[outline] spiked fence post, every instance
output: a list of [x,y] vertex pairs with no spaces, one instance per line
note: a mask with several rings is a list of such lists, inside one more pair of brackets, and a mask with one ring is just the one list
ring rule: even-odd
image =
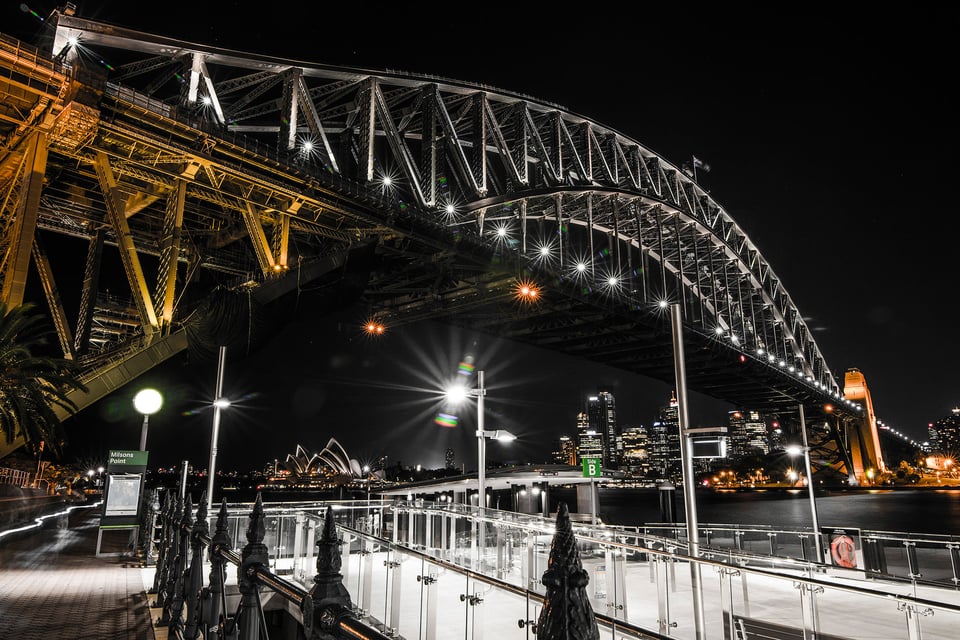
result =
[[208,630],[219,628],[222,607],[225,591],[226,561],[219,551],[229,551],[232,547],[232,542],[228,533],[228,513],[226,500],[224,497],[219,510],[215,527],[215,533],[212,539],[208,554],[211,565],[209,577],[209,588],[205,589],[203,594],[202,623],[204,638],[208,638]]
[[175,580],[172,589],[172,597],[170,607],[170,620],[169,624],[171,632],[176,638],[179,631],[182,635],[183,627],[183,613],[186,579],[189,569],[187,565],[189,556],[188,542],[193,522],[192,515],[192,501],[191,496],[187,494],[179,531],[179,551],[174,576]]
[[260,606],[260,586],[255,578],[258,568],[268,566],[269,562],[268,548],[262,543],[265,536],[265,519],[261,494],[258,492],[249,520],[246,536],[248,542],[242,550],[241,563],[238,569],[238,580],[241,597],[240,609],[236,621],[239,632],[239,640],[259,640],[263,613]]
[[589,576],[583,568],[577,544],[570,521],[568,508],[565,502],[561,502],[558,507],[555,534],[552,542],[547,569],[541,578],[546,590],[544,605],[538,618],[536,632],[538,640],[599,640],[599,630],[586,592]]
[[202,537],[207,537],[209,530],[207,519],[207,505],[204,492],[201,496],[196,522],[193,526],[190,536],[192,556],[187,575],[185,576],[184,597],[187,609],[186,624],[184,631],[184,637],[188,640],[195,640],[199,635],[200,618],[201,616],[200,603],[203,575],[202,577],[203,563],[202,559],[203,545]]
[[[164,584],[166,579],[166,573],[168,569],[169,549],[171,538],[171,532],[170,519],[172,518],[173,504],[173,499],[171,494],[168,490],[166,497],[164,507],[161,512],[162,531],[159,551],[154,574],[154,582],[150,593],[159,594]],[[161,606],[159,595],[153,606]]]
[[171,530],[167,564],[158,600],[162,608],[161,617],[158,622],[158,626],[166,626],[170,620],[170,604],[173,598],[176,581],[177,566],[180,560],[180,546],[179,524],[182,517],[183,504],[181,499],[176,498],[174,510],[170,520]]
[[336,627],[338,622],[352,610],[352,604],[349,593],[343,584],[343,577],[340,571],[342,565],[341,554],[342,542],[337,535],[332,507],[328,506],[325,513],[322,534],[316,543],[317,549],[317,573],[314,579],[314,585],[310,592],[314,614],[313,639],[329,638],[331,633]]

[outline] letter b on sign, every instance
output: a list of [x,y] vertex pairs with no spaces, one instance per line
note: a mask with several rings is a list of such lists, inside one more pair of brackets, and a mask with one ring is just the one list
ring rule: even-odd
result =
[[583,477],[593,478],[601,476],[601,458],[584,458],[582,461]]

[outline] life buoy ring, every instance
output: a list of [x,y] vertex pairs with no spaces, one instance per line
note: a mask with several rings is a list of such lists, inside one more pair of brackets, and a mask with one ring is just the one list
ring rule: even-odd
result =
[[856,547],[853,539],[847,535],[840,535],[833,538],[830,545],[831,556],[835,565],[854,569],[857,565],[856,554]]

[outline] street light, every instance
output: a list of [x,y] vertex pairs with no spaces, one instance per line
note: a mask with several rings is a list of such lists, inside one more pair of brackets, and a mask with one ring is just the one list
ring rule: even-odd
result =
[[151,388],[147,388],[138,392],[133,399],[133,403],[136,410],[143,415],[143,419],[139,449],[145,452],[149,425],[149,416],[157,412],[161,408],[163,401],[161,394],[156,390]]
[[221,410],[230,407],[230,401],[222,396],[223,380],[226,352],[226,346],[220,346],[215,392],[213,421],[211,437],[210,456],[208,473],[207,506],[208,513],[213,514],[213,493],[218,442]]
[[485,501],[486,480],[485,476],[486,458],[486,440],[489,439],[507,442],[515,440],[517,436],[506,430],[488,430],[478,429],[476,433],[478,438],[478,488],[479,494],[478,503],[480,510],[482,516],[486,500]]
[[486,439],[494,439],[504,441],[511,441],[516,439],[515,435],[505,430],[485,430],[484,425],[484,400],[486,393],[484,382],[484,370],[477,370],[477,389],[468,389],[462,385],[455,385],[447,390],[448,399],[457,402],[468,396],[475,396],[477,400],[477,427],[476,434],[478,442],[478,518],[479,532],[477,539],[478,553],[482,567],[485,543],[483,518],[485,510],[486,476],[485,472],[486,462]]
[[807,481],[808,495],[810,506],[813,530],[817,556],[817,560],[820,564],[824,562],[823,550],[820,538],[820,530],[814,492],[813,482],[810,458],[810,449],[808,443],[806,431],[803,405],[801,403],[798,407],[800,422],[800,428],[803,446],[790,445],[784,449],[788,454],[794,456],[802,452],[804,456],[805,470]]

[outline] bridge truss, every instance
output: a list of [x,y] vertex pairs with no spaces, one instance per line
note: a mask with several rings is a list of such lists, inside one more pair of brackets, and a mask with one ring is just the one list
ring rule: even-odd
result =
[[[787,416],[802,404],[810,421],[824,424],[815,447],[853,479],[882,464],[875,426],[864,422],[864,407],[846,398],[795,305],[771,266],[725,210],[684,171],[618,131],[529,96],[446,78],[310,64],[192,44],[54,12],[57,36],[40,50],[11,39],[2,39],[0,190],[0,295],[11,305],[24,301],[31,264],[38,274],[65,357],[80,361],[92,390],[77,400],[85,406],[184,348],[212,351],[236,332],[250,335],[250,326],[225,328],[227,321],[278,306],[305,282],[324,282],[354,291],[367,305],[370,317],[391,326],[430,318],[605,364],[674,384],[673,349],[667,306],[681,305],[689,388],[739,406]],[[541,291],[536,301],[516,295],[521,283]],[[80,292],[73,310],[59,291]],[[866,442],[850,456],[850,437]],[[107,296],[106,287],[130,294]]]

